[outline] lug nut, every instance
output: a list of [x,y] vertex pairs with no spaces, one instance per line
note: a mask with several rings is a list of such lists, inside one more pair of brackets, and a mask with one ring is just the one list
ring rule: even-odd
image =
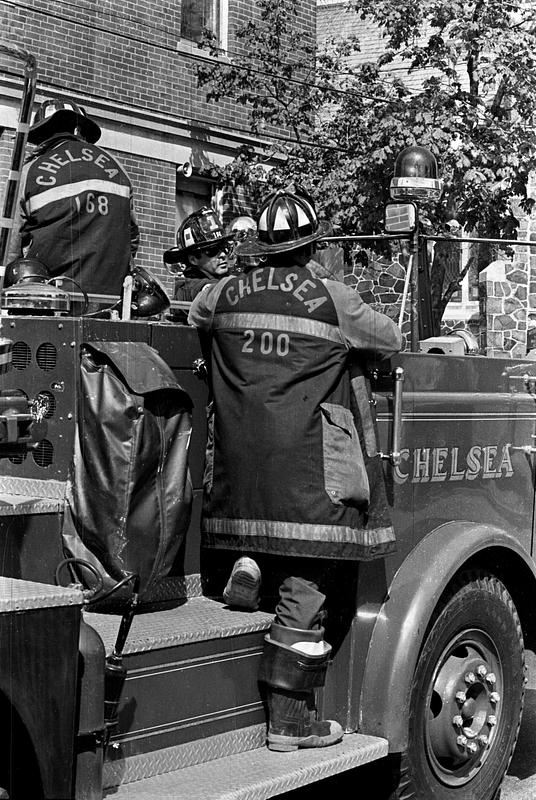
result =
[[465,703],[467,698],[466,693],[462,691],[460,691],[456,693],[456,701],[461,704]]
[[487,676],[488,671],[485,665],[484,666],[483,664],[478,666],[477,670],[477,674],[481,677],[483,678]]
[[457,727],[462,727],[463,725],[463,719],[461,715],[455,715],[452,720],[453,725]]
[[478,741],[482,747],[486,747],[488,744],[488,738],[487,736],[482,734],[478,737]]
[[488,725],[491,727],[492,727],[496,724],[497,720],[495,715],[489,715],[487,721]]
[[476,677],[474,673],[470,672],[465,675],[465,682],[468,684],[474,684],[476,681]]
[[465,747],[467,744],[467,737],[463,735],[459,735],[456,740],[458,745],[461,747]]
[[498,692],[491,692],[490,695],[490,699],[491,703],[496,704],[500,702],[500,696]]
[[486,681],[492,685],[496,683],[496,677],[494,673],[491,672],[486,675]]
[[467,749],[470,753],[475,754],[478,750],[479,749],[477,745],[474,741],[470,741],[467,745]]

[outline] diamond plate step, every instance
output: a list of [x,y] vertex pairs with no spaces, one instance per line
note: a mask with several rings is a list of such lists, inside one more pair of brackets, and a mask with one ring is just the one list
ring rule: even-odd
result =
[[347,734],[340,744],[318,750],[302,750],[290,753],[276,753],[263,748],[234,755],[110,789],[103,795],[110,800],[263,800],[384,757],[388,752],[388,743],[385,739],[357,734]]
[[[138,614],[134,619],[124,650],[125,655],[178,646],[191,643],[242,635],[268,629],[274,616],[263,612],[252,612],[231,610],[223,603],[202,596],[190,598],[178,607],[166,610]],[[84,619],[100,634],[108,653],[112,650],[122,616],[116,614],[84,613]]]
[[[127,673],[120,700],[118,725],[114,730],[105,765],[105,786],[148,779],[156,775],[263,746],[265,714],[257,682],[258,665],[261,657],[264,633],[274,617],[263,612],[232,611],[223,603],[201,596],[192,598],[175,608],[136,615],[124,649],[124,663]],[[121,619],[120,615],[91,612],[84,615],[87,622],[99,632],[108,653],[113,649]],[[263,729],[260,739],[255,732],[255,725]]]

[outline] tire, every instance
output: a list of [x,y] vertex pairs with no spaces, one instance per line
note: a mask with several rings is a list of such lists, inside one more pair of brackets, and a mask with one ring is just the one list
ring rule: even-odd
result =
[[478,572],[465,575],[456,583],[433,619],[424,642],[413,680],[410,705],[408,750],[402,754],[391,800],[493,800],[499,796],[501,784],[513,754],[520,725],[524,699],[525,669],[523,638],[519,618],[511,597],[503,584],[493,576]]

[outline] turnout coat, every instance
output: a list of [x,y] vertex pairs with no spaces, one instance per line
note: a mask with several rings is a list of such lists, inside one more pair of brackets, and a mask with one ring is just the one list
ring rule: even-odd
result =
[[217,278],[210,278],[200,270],[191,265],[187,265],[181,277],[176,280],[174,288],[174,299],[181,301],[191,301],[195,298],[202,288],[208,284],[216,282]]
[[363,455],[353,415],[348,357],[353,350],[371,356],[387,357],[401,348],[401,334],[392,320],[368,307],[354,290],[336,281],[316,279],[306,267],[262,266],[246,274],[231,276],[203,289],[191,305],[189,323],[211,335],[211,377],[213,397],[213,444],[207,451],[202,528],[205,546],[274,554],[352,559],[376,557],[394,548],[391,526],[364,530],[370,493]]
[[24,167],[21,182],[21,198],[10,244],[9,260],[13,260],[22,254],[39,259],[47,266],[51,276],[65,275],[73,279],[87,292],[117,295],[121,293],[122,284],[139,244],[139,232],[134,213],[131,182],[121,165],[103,149],[72,134],[60,133],[52,137],[36,150],[37,155]]

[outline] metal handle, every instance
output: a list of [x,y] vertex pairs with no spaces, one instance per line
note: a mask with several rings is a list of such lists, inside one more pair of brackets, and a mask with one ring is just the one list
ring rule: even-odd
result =
[[510,450],[517,451],[521,451],[527,454],[531,454],[531,455],[536,453],[536,447],[534,446],[529,445],[517,446],[510,445],[509,444]]
[[391,373],[394,381],[393,406],[393,419],[391,445],[389,454],[379,453],[382,459],[388,460],[394,466],[398,466],[401,462],[401,452],[400,447],[402,423],[402,406],[404,374],[404,368],[398,367]]
[[[536,446],[532,445],[527,445],[515,446],[510,443],[506,445],[511,450],[516,451],[520,451],[530,455],[536,454]],[[531,437],[532,439],[536,439],[536,434],[532,434]]]

